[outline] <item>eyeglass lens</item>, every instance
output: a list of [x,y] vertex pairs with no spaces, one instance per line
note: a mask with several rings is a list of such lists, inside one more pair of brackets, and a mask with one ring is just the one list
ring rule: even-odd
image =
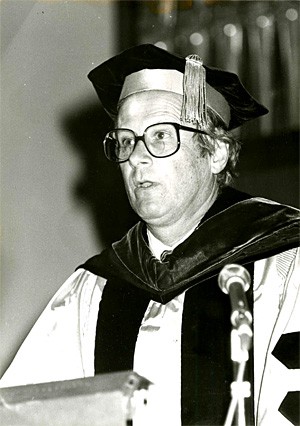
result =
[[150,154],[156,157],[165,157],[171,155],[177,151],[178,147],[178,131],[173,123],[158,123],[147,128],[144,133],[143,137],[138,137],[131,129],[116,129],[108,133],[104,142],[106,155],[110,160],[119,162],[128,160],[134,149],[136,144],[139,139],[143,140]]

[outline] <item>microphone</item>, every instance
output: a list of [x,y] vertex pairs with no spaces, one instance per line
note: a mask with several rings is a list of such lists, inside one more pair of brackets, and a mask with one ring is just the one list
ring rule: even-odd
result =
[[219,287],[225,294],[229,294],[232,310],[230,319],[232,324],[237,330],[242,342],[242,347],[249,349],[252,335],[252,331],[250,326],[252,323],[252,315],[249,309],[245,293],[250,288],[251,278],[249,273],[243,266],[236,264],[229,264],[224,266],[219,275],[218,280]]

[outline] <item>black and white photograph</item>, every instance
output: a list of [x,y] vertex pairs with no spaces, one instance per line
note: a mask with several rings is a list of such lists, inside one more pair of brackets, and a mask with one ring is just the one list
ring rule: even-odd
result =
[[300,313],[299,62],[299,0],[0,0],[0,109],[1,161],[0,424],[4,426],[93,426],[291,426],[300,424]]

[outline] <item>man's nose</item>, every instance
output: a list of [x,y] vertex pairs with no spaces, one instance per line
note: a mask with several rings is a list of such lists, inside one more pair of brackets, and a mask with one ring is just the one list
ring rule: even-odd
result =
[[138,139],[136,143],[133,151],[129,158],[129,161],[131,165],[135,167],[140,164],[150,164],[152,161],[152,157],[150,153],[148,151],[145,144],[142,139]]

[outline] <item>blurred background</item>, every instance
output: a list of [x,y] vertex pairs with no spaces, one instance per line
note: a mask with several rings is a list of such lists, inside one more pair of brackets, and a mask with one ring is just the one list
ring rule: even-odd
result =
[[152,43],[183,56],[193,53],[199,54],[206,64],[237,72],[247,89],[270,110],[269,114],[245,126],[238,134],[244,142],[239,167],[240,176],[235,185],[239,189],[299,207],[299,1],[227,1],[205,0],[117,1],[52,1],[2,0],[0,4],[1,22],[1,127],[1,330],[0,375],[6,369],[17,349],[46,304],[65,279],[84,261],[121,236],[137,220],[127,202],[118,168],[106,161],[102,152],[102,138],[112,124],[102,109],[86,76],[91,69],[118,52],[139,43]]

